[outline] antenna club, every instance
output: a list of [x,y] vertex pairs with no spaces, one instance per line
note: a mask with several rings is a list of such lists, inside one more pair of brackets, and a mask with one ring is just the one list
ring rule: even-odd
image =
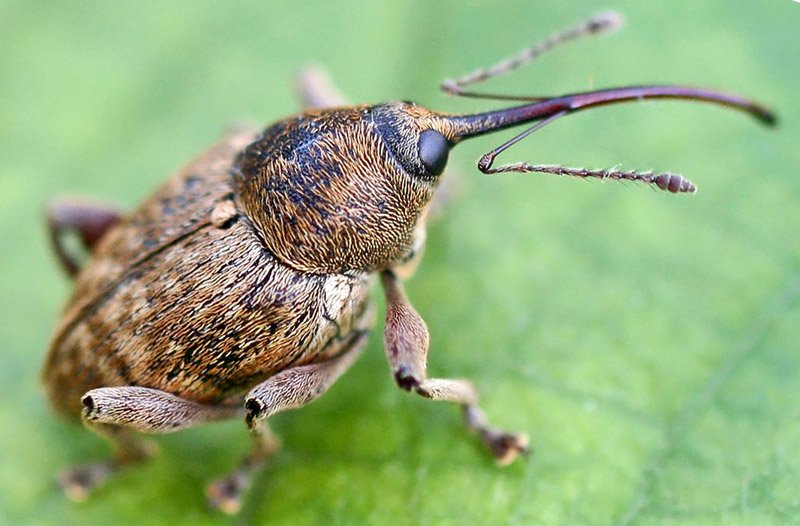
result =
[[591,33],[595,33],[610,32],[618,30],[625,24],[625,18],[620,13],[611,10],[599,13],[590,19],[587,24],[587,30]]
[[668,173],[663,173],[654,178],[653,182],[661,189],[674,193],[695,193],[697,189],[695,185],[692,182],[678,174]]

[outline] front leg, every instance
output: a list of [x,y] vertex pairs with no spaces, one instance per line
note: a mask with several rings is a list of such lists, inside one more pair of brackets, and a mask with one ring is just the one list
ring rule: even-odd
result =
[[427,377],[427,355],[429,344],[429,334],[425,323],[410,303],[401,284],[393,272],[387,270],[382,273],[382,282],[386,296],[387,308],[385,330],[385,347],[395,380],[402,389],[412,391],[432,400],[443,400],[457,403],[463,406],[466,423],[470,430],[476,433],[491,450],[499,465],[506,465],[512,462],[517,456],[528,452],[528,437],[523,434],[507,433],[489,425],[483,412],[478,405],[478,393],[469,381],[458,379],[439,379]]

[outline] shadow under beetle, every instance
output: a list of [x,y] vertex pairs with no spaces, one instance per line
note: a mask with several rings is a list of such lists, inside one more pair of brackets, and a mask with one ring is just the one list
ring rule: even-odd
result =
[[[306,76],[300,86],[307,111],[274,124],[262,132],[238,130],[191,162],[129,215],[89,201],[59,200],[50,205],[48,218],[53,246],[66,272],[75,278],[75,289],[56,328],[44,370],[44,383],[52,407],[112,441],[115,451],[109,460],[66,470],[59,479],[68,496],[79,501],[121,467],[152,455],[152,443],[138,440],[137,433],[166,433],[216,420],[243,417],[254,443],[253,450],[231,474],[211,483],[206,489],[211,506],[234,514],[253,476],[280,445],[266,423],[271,414],[305,405],[323,394],[359,356],[373,322],[368,290],[378,275],[386,295],[385,350],[397,385],[431,399],[451,401],[463,406],[466,423],[503,466],[529,450],[526,435],[504,432],[488,424],[471,382],[427,377],[426,369],[429,338],[426,325],[408,300],[401,281],[413,273],[424,245],[425,219],[447,161],[449,150],[462,140],[527,123],[536,123],[481,158],[477,167],[486,174],[517,171],[641,181],[672,192],[693,192],[694,184],[676,174],[575,168],[519,163],[493,167],[495,156],[542,126],[569,113],[606,104],[654,98],[685,99],[715,103],[747,112],[768,125],[775,122],[772,112],[740,96],[709,90],[674,86],[623,87],[556,97],[528,98],[482,94],[464,90],[466,85],[505,73],[567,40],[616,28],[622,18],[607,12],[554,36],[493,67],[442,84],[444,90],[459,95],[525,102],[515,107],[468,115],[437,113],[409,102],[348,106],[320,74]],[[91,256],[83,269],[64,245],[63,232],[77,231]]]

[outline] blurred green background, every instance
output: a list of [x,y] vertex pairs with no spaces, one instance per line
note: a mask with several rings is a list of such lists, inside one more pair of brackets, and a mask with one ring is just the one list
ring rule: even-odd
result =
[[528,459],[501,470],[463,429],[456,408],[413,398],[392,385],[377,331],[365,356],[324,398],[304,409],[274,419],[286,447],[258,483],[237,524],[800,524],[800,193],[798,112],[800,5],[789,0],[658,2],[439,1],[435,2],[204,2],[68,3],[0,1],[0,296],[0,389],[0,524],[220,524],[232,521],[204,509],[203,483],[229,469],[250,446],[242,423],[232,421],[161,438],[162,456],[121,476],[83,505],[70,504],[54,487],[53,474],[64,465],[106,455],[106,444],[82,429],[59,422],[45,406],[38,378],[48,339],[70,287],[48,250],[42,218],[43,204],[55,194],[90,195],[132,208],[167,175],[219,137],[235,121],[269,122],[297,110],[290,83],[295,70],[309,62],[324,64],[353,102],[409,99],[446,111],[478,111],[502,104],[444,98],[437,83],[498,59],[603,8],[618,8],[629,20],[622,33],[573,44],[486,88],[516,94],[561,93],[623,84],[684,83],[731,89],[777,108],[782,125],[769,131],[741,114],[699,105],[659,101],[605,108],[561,120],[512,149],[505,160],[680,171],[700,186],[696,196],[675,196],[634,185],[576,181],[541,175],[480,176],[473,162],[506,136],[475,140],[455,150],[450,164],[460,172],[460,192],[445,216],[431,226],[426,258],[408,292],[432,330],[431,374],[474,378],[494,423],[530,433],[535,451]]

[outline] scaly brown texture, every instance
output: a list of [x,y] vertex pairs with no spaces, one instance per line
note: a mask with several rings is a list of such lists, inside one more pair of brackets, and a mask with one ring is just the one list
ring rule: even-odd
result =
[[231,171],[237,152],[253,139],[251,134],[238,134],[226,139],[172,178],[141,207],[110,230],[96,248],[90,264],[78,275],[73,293],[54,336],[43,376],[51,403],[62,413],[77,417],[81,411],[80,397],[91,388],[132,385],[156,388],[197,402],[218,403],[233,398],[280,370],[337,355],[349,332],[368,327],[367,311],[369,278],[363,273],[329,275],[302,273],[281,263],[263,246],[246,215],[238,214],[223,222],[214,216],[234,204]]
[[[382,110],[363,105],[343,109],[310,111],[272,126],[245,150],[236,174],[238,197],[269,250],[293,268],[313,273],[369,272],[386,268],[408,256],[414,247],[417,225],[435,190],[433,182],[410,176],[398,164],[374,121],[374,114]],[[418,127],[426,124],[414,116],[408,120]],[[408,141],[412,150],[416,150],[416,141]],[[418,132],[406,135],[416,137]]]

